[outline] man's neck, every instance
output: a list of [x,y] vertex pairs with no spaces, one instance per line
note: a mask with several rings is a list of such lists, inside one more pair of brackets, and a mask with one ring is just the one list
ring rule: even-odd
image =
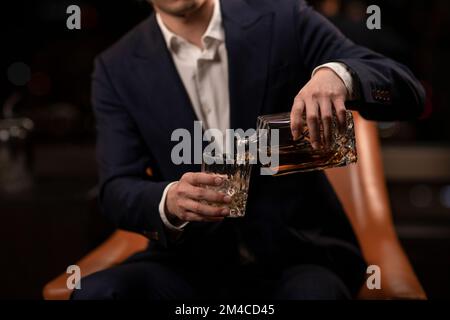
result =
[[211,20],[214,10],[214,0],[207,0],[199,9],[183,17],[171,15],[159,10],[156,11],[160,14],[162,20],[168,29],[174,33],[200,48],[203,49],[202,36],[206,31]]

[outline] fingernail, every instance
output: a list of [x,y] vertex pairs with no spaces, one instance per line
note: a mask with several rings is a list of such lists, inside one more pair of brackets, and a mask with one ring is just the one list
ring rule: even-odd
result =
[[229,209],[223,209],[222,212],[223,215],[225,216],[229,215]]
[[217,185],[221,185],[222,183],[222,179],[220,178],[216,178],[215,181],[216,186]]
[[232,200],[230,196],[225,196],[224,198],[224,202],[230,203]]

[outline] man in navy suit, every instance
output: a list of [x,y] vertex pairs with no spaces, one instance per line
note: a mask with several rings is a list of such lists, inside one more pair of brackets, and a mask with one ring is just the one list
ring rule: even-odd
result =
[[[183,128],[193,133],[195,120],[201,120],[205,128],[246,130],[255,126],[258,115],[291,111],[292,134],[296,138],[302,125],[308,125],[314,149],[329,142],[331,116],[335,110],[340,126],[345,126],[344,114],[347,107],[352,106],[366,119],[387,121],[414,119],[421,114],[424,104],[424,90],[407,68],[385,57],[352,43],[325,19],[301,0],[151,0],[155,12],[117,43],[97,58],[93,81],[93,103],[97,121],[99,162],[101,183],[100,201],[103,212],[121,228],[146,235],[150,240],[149,249],[126,260],[124,264],[82,279],[82,290],[73,293],[74,299],[112,299],[117,298],[180,299],[248,297],[286,299],[345,299],[355,296],[363,283],[366,265],[346,215],[325,175],[319,172],[277,177],[252,175],[246,214],[243,219],[224,219],[229,213],[227,196],[205,189],[205,185],[221,184],[220,178],[199,173],[199,165],[175,165],[170,158],[175,143],[170,136],[175,129]],[[320,125],[324,128],[324,140],[319,135]],[[214,202],[216,206],[205,205],[203,200]]]

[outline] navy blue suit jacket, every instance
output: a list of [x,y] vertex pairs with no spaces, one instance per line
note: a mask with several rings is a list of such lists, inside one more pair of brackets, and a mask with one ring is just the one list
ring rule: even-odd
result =
[[[190,223],[179,239],[173,240],[169,237],[159,216],[158,207],[163,191],[169,182],[178,180],[184,173],[201,169],[195,165],[174,165],[170,157],[172,148],[177,142],[171,142],[171,133],[178,128],[185,128],[193,132],[193,123],[196,119],[192,106],[175,67],[153,14],[118,42],[98,57],[93,78],[93,103],[97,120],[98,140],[98,155],[101,181],[100,200],[102,210],[121,228],[142,233],[152,239],[148,255],[155,259],[180,259],[185,262],[206,264],[239,262],[244,249],[250,261],[258,265],[273,268],[299,263],[316,263],[332,268],[356,293],[363,275],[365,265],[356,240],[342,207],[324,174],[319,172],[278,177],[264,177],[254,174],[252,178],[246,217],[217,223]],[[313,10],[302,0],[225,0],[221,2],[229,63],[230,115],[231,128],[254,129],[258,115],[290,111],[294,97],[310,78],[313,69],[322,64],[334,61],[345,63],[352,72],[361,97],[354,106],[366,119],[381,120],[402,120],[415,118],[422,113],[424,102],[424,90],[407,68],[385,57],[352,43],[324,18]],[[147,175],[149,167],[153,175]]]

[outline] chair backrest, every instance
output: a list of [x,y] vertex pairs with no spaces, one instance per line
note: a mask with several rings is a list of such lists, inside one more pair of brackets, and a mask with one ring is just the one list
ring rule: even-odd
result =
[[326,173],[338,196],[346,212],[356,234],[364,256],[368,265],[376,265],[381,268],[382,280],[388,283],[382,283],[383,290],[369,292],[364,288],[361,294],[363,298],[402,298],[425,298],[425,294],[402,248],[395,232],[384,174],[381,153],[381,149],[376,124],[363,119],[358,113],[354,112],[355,130],[357,144],[358,160],[357,164],[352,165],[342,168],[327,170]]

